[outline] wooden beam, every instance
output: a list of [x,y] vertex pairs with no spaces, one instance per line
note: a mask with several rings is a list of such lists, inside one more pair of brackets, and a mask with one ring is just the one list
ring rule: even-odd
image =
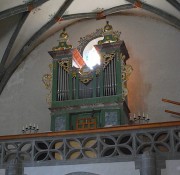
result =
[[146,3],[139,0],[125,0],[128,2],[132,4],[134,4],[134,6],[138,7],[153,13],[163,18],[168,21],[177,28],[180,29],[180,20],[176,17],[158,8],[152,6]]
[[176,105],[180,105],[180,102],[178,102],[166,99],[162,99],[163,102],[171,103]]
[[174,7],[179,11],[180,11],[180,3],[176,0],[165,0],[167,1]]
[[27,5],[23,4],[24,5],[19,5],[19,6],[8,9],[1,12],[0,13],[0,20],[4,19],[9,17],[23,12],[28,11],[27,9]]
[[174,114],[180,116],[180,113],[178,112],[171,111],[169,110],[165,110],[166,113]]
[[[76,14],[66,15],[63,16],[63,20],[67,20],[79,18],[96,18],[98,13],[96,12],[92,12],[90,13],[80,13]],[[108,9],[105,10],[100,13],[103,13],[104,15],[105,16],[118,12],[120,12],[120,11],[134,8],[135,7],[131,4],[125,4],[127,5],[122,5],[118,6]]]
[[126,10],[134,8],[135,7],[131,4],[124,4],[126,5],[122,5],[111,8],[103,11],[105,15],[109,15],[114,13],[117,12],[124,10]]
[[29,12],[25,12],[21,15],[23,16],[20,18],[15,30],[9,41],[8,45],[5,51],[1,61],[1,64],[4,66],[6,62],[10,52],[16,39],[18,34],[22,27],[29,14]]
[[48,1],[50,0],[40,0],[36,1],[38,0],[33,0],[32,2],[25,4],[10,8],[10,9],[5,10],[1,12],[0,13],[0,20],[4,19],[17,14],[25,12],[30,11],[35,8],[39,6]]

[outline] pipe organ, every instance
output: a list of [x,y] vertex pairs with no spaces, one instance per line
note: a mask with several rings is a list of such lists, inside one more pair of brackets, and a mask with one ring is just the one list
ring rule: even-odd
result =
[[[92,68],[89,68],[82,56],[82,49],[71,48],[73,47],[67,43],[68,35],[65,30],[60,35],[60,41],[58,46],[53,48],[49,53],[53,59],[53,69],[52,92],[51,117],[51,129],[54,131],[81,129],[91,129],[101,127],[106,127],[118,125],[127,124],[129,119],[129,109],[127,105],[126,94],[127,96],[126,80],[132,69],[131,65],[126,65],[126,61],[129,57],[124,41],[119,40],[119,36],[113,30],[111,25],[107,22],[101,34],[104,38],[98,41],[94,47],[100,58],[100,65],[96,65]],[[98,58],[95,57],[89,58],[93,61]]]

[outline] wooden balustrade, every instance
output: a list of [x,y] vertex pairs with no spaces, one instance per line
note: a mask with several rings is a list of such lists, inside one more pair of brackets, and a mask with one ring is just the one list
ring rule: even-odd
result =
[[132,130],[147,129],[154,128],[171,127],[180,126],[180,121],[174,121],[172,122],[164,122],[156,123],[140,124],[134,125],[136,124],[130,125],[125,125],[110,127],[93,129],[79,130],[57,131],[59,132],[46,132],[40,133],[28,134],[10,135],[0,136],[0,141],[5,140],[22,139],[31,138],[48,137],[65,136],[72,135],[89,134],[97,133],[110,132],[119,131]]

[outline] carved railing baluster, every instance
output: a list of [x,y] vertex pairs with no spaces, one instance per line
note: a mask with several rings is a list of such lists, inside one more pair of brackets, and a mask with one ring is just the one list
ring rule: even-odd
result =
[[[66,132],[57,132],[57,135],[54,133],[46,135],[42,133],[34,134],[29,134],[27,139],[24,135],[19,135],[23,138],[16,139],[12,138],[7,139],[3,139],[3,136],[0,137],[0,167],[2,167],[8,163],[11,160],[16,158],[18,160],[33,165],[37,163],[40,164],[45,162],[49,164],[56,162],[72,161],[77,159],[80,160],[87,160],[91,161],[98,160],[109,159],[121,160],[121,161],[129,159],[133,160],[137,157],[140,156],[146,152],[156,154],[156,156],[165,159],[180,159],[180,125],[174,125],[165,127],[157,128],[147,128],[145,127],[153,125],[151,124],[144,124],[142,129],[138,129],[138,126],[131,130],[129,125],[126,129],[122,130],[121,127],[110,128],[106,128],[98,129],[97,132],[90,132],[96,130],[89,130],[89,132],[77,131],[82,133],[78,134],[74,134],[72,131],[71,135]],[[32,136],[36,135],[36,137]]]

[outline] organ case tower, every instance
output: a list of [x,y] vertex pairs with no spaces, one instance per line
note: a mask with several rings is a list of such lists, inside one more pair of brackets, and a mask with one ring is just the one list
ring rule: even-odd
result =
[[132,70],[131,66],[126,64],[126,62],[129,57],[127,49],[124,42],[119,39],[119,34],[113,31],[112,27],[108,22],[99,34],[103,36],[103,39],[99,40],[93,48],[98,54],[100,58],[99,64],[89,67],[86,59],[88,58],[90,62],[94,62],[94,60],[98,58],[95,56],[83,58],[83,49],[87,43],[81,43],[81,49],[72,48],[72,46],[67,43],[68,39],[68,35],[64,29],[60,36],[59,45],[53,48],[49,53],[53,59],[53,71],[52,90],[51,117],[51,131],[73,130],[77,130],[99,128],[127,124],[129,121],[129,109],[127,103],[127,93],[126,82]]

